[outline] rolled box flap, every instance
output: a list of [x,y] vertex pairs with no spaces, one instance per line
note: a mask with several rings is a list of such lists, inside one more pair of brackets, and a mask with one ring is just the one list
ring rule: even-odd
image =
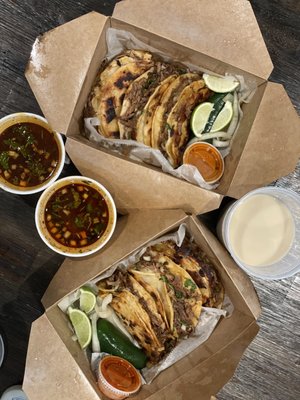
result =
[[[30,400],[57,398],[65,400],[84,399],[99,400],[100,396],[96,387],[96,382],[87,362],[84,353],[75,341],[73,347],[77,346],[76,355],[71,353],[45,314],[32,324],[28,347],[25,371],[23,383],[23,389]],[[149,386],[144,386],[142,392],[137,395],[137,399],[168,399],[175,398],[179,393],[184,394],[185,398],[194,398],[201,393],[201,399],[210,400],[210,396],[217,393],[232,376],[244,352],[259,330],[258,325],[254,321],[221,349],[183,373],[176,379],[158,391],[152,392],[155,387],[155,383]],[[199,370],[203,379],[199,378]]]
[[26,68],[25,75],[34,94],[46,118],[54,130],[62,133],[66,132],[81,90],[81,88],[104,26],[109,18],[95,12],[91,12],[54,29],[38,37],[33,45],[29,61]]
[[259,27],[249,1],[243,0],[217,0],[213,1],[201,0],[187,0],[183,2],[179,0],[152,0],[149,4],[149,0],[125,0],[116,4],[113,17],[159,35],[241,69],[267,80],[273,69],[273,65],[266,47]]
[[295,168],[300,156],[300,128],[299,117],[284,88],[281,84],[267,82],[263,96],[249,135],[234,175],[226,195],[236,198],[239,198],[251,190],[265,185],[293,171]]
[[[259,327],[254,320],[249,326],[237,335],[235,339],[230,342],[219,351],[213,354],[202,362],[197,364],[192,368],[186,371],[181,371],[180,376],[157,392],[152,392],[151,387],[143,386],[144,394],[148,390],[147,400],[165,400],[181,398],[188,399],[211,400],[211,396],[217,394],[233,375],[237,367],[239,362],[247,348],[259,331]],[[198,372],[201,371],[201,376]],[[205,342],[202,346],[205,346]]]
[[140,247],[150,239],[164,234],[166,230],[176,226],[187,218],[186,214],[180,210],[167,210],[163,211],[155,210],[150,210],[136,211],[129,215],[123,216],[118,219],[116,229],[109,243],[98,253],[89,257],[78,259],[67,258],[63,263],[51,282],[42,299],[43,306],[47,309],[62,298],[98,275],[111,265],[121,260],[134,250]]
[[[99,400],[99,396],[90,383],[85,374],[91,375],[92,382],[92,372],[86,371],[86,374],[82,370],[72,356],[45,314],[32,324],[27,353],[26,364],[23,385],[23,389],[30,400],[51,399],[59,398],[65,400],[84,399]],[[78,358],[83,357],[83,353],[79,348]]]
[[[115,200],[117,208],[121,212],[139,208],[148,209],[183,209],[184,211],[197,214],[207,212],[218,208],[222,200],[223,195],[206,190],[174,177],[159,170],[146,165],[137,164],[130,160],[116,156],[112,156],[104,150],[94,148],[91,144],[87,145],[82,140],[78,140],[74,137],[68,137],[66,145],[66,149],[72,161],[82,174],[97,180],[103,184],[111,193]],[[97,169],[95,165],[102,165]]]

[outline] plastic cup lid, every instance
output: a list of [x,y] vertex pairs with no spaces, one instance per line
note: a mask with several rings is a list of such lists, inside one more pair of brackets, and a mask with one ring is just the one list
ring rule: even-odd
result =
[[0,400],[28,400],[28,398],[27,397],[23,391],[21,386],[20,385],[16,385],[7,389],[3,394]]

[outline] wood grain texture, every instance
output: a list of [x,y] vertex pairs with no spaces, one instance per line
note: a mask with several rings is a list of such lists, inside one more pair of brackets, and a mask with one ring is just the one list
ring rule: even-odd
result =
[[[27,345],[31,322],[40,316],[43,311],[40,300],[52,277],[62,261],[62,257],[51,252],[39,238],[34,225],[34,209],[38,196],[17,196],[0,191],[0,327],[6,346],[5,360],[0,370],[0,395],[9,385],[21,383],[23,377]],[[300,394],[300,275],[277,282],[264,282],[256,279],[252,279],[262,303],[262,315],[259,321],[261,329],[258,335],[246,351],[233,378],[216,396],[220,400],[299,400]],[[38,35],[85,13],[94,10],[107,15],[111,14],[116,1],[89,0],[64,2],[57,0],[48,1],[42,0],[0,0],[0,7],[0,78],[1,82],[0,99],[0,117],[13,112],[24,111],[40,113],[39,107],[24,77],[24,71],[34,40]],[[251,3],[274,64],[274,70],[270,79],[284,85],[298,114],[300,110],[300,78],[299,71],[300,49],[300,0],[252,0]],[[300,167],[299,164],[294,173],[275,182],[276,185],[293,189],[300,194]],[[220,210],[203,216],[213,230]],[[65,165],[63,176],[77,172],[72,165]],[[223,205],[229,200],[225,198]]]

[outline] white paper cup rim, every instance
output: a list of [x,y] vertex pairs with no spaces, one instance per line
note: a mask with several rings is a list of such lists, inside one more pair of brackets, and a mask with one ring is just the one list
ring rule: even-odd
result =
[[44,117],[36,114],[25,112],[16,113],[7,115],[0,119],[0,124],[2,124],[9,120],[25,118],[29,118],[39,120],[48,125],[52,132],[55,138],[59,151],[60,156],[59,163],[56,169],[51,177],[41,184],[36,186],[26,188],[22,188],[17,186],[15,187],[12,185],[1,180],[0,183],[0,188],[7,192],[15,194],[24,195],[28,195],[37,193],[42,191],[50,185],[57,180],[61,173],[64,166],[65,158],[65,149],[64,145],[63,140],[60,134],[52,129],[48,122]]

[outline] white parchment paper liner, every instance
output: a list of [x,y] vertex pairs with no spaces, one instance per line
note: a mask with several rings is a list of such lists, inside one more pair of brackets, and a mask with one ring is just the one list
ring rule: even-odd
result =
[[[198,324],[193,334],[186,339],[179,341],[173,350],[168,354],[157,364],[150,368],[143,368],[142,375],[146,384],[150,384],[158,374],[184,357],[194,350],[208,339],[222,316],[227,318],[231,316],[234,308],[232,302],[226,294],[222,309],[203,307],[201,313]],[[161,237],[148,243],[145,247],[135,252],[125,259],[116,265],[114,265],[88,284],[93,287],[99,281],[107,278],[113,274],[117,268],[121,268],[126,269],[130,266],[138,262],[149,246],[169,240],[173,241],[180,247],[186,235],[187,229],[186,224],[181,224],[176,232]],[[77,291],[63,299],[58,305],[65,313],[69,305],[79,298],[79,289]],[[96,373],[98,364],[104,353],[91,353],[91,368]]]
[[[165,172],[178,178],[182,179],[208,190],[215,189],[219,183],[209,184],[204,180],[199,171],[195,166],[184,164],[174,169],[160,151],[133,140],[111,139],[106,138],[99,133],[95,127],[100,125],[98,118],[87,118],[84,120],[85,128],[85,134],[88,139],[101,145],[101,146],[125,155],[134,160],[139,161],[159,167]],[[106,58],[110,60],[122,52],[126,49],[143,49],[157,54],[167,61],[179,62],[187,66],[190,70],[213,75],[217,74],[186,62],[184,60],[171,58],[160,51],[139,40],[133,35],[126,31],[113,28],[108,28],[106,35],[106,39],[108,50]],[[240,81],[240,89],[235,94],[235,111],[239,117],[232,119],[227,131],[231,132],[231,138],[237,130],[243,114],[241,108],[242,102],[249,102],[257,86],[252,82],[249,87],[242,76],[237,75],[234,77]],[[225,148],[219,148],[223,158],[230,152],[230,145]],[[202,139],[196,139],[197,142]]]

